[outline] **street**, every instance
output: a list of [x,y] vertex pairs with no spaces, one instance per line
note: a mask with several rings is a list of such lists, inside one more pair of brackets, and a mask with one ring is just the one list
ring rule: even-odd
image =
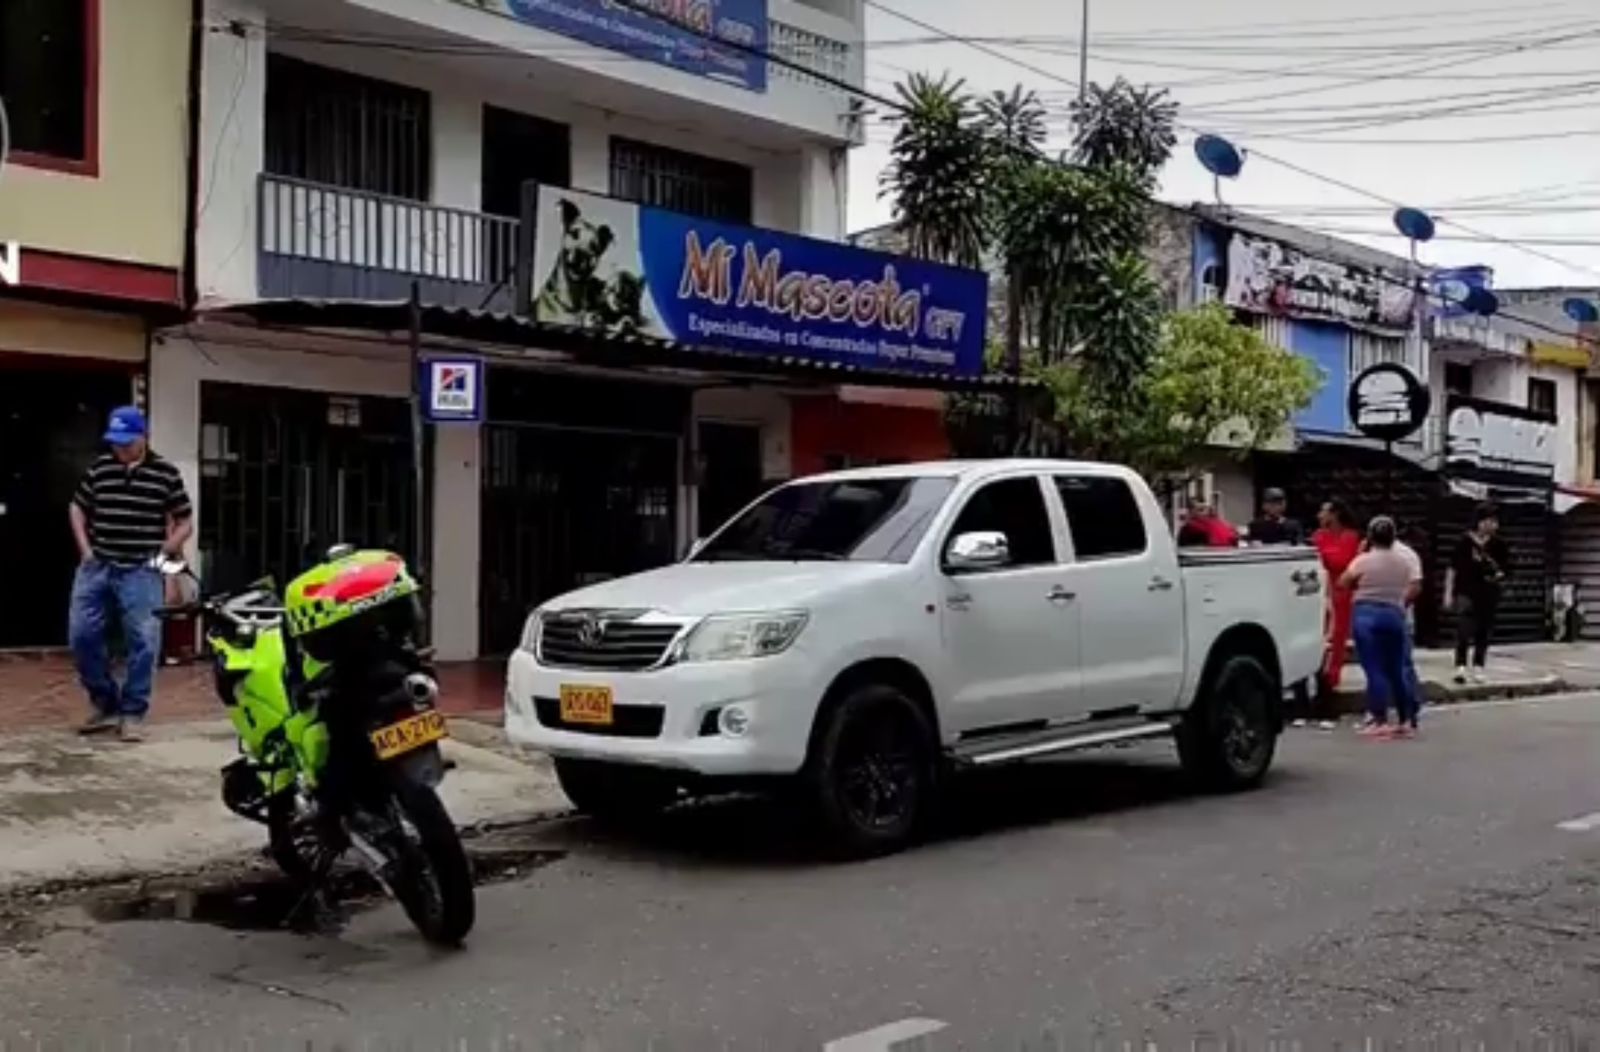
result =
[[[47,910],[0,948],[0,1037],[76,1048],[114,1039],[332,1046],[360,1041],[437,1048],[869,1048],[921,1034],[928,1049],[1087,1047],[1097,1034],[1184,1048],[1203,1035],[1301,1038],[1309,1048],[1365,1038],[1475,1036],[1493,1047],[1600,1029],[1600,910],[1596,903],[1600,797],[1593,758],[1600,746],[1600,694],[1430,711],[1421,741],[1372,743],[1344,731],[1289,730],[1267,789],[1238,797],[1193,797],[1161,743],[1006,771],[959,785],[945,826],[923,847],[873,863],[825,866],[801,851],[782,815],[766,804],[736,801],[686,808],[647,833],[625,837],[570,818],[528,828],[519,877],[480,889],[479,925],[464,953],[429,952],[393,906],[358,913],[343,933],[314,937],[177,920],[97,920],[76,909]],[[899,1022],[901,1027],[853,1042],[845,1038]]]

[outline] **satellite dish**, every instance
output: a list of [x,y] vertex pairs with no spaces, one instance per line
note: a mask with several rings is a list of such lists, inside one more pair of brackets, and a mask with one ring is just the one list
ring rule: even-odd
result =
[[1204,168],[1215,176],[1222,178],[1236,178],[1242,170],[1244,159],[1240,151],[1227,140],[1219,136],[1204,133],[1195,140],[1194,149],[1197,158]]
[[1497,296],[1487,289],[1480,287],[1473,287],[1461,302],[1461,306],[1468,312],[1486,317],[1495,315],[1499,308],[1499,301]]
[[1591,301],[1576,297],[1564,301],[1563,310],[1569,318],[1581,324],[1593,324],[1600,321],[1600,309]]
[[1434,220],[1424,211],[1408,207],[1403,207],[1396,210],[1393,216],[1393,224],[1399,232],[1414,242],[1427,242],[1432,240],[1437,232]]

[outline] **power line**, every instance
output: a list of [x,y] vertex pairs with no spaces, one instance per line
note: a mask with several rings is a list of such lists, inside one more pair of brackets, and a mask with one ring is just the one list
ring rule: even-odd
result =
[[949,42],[961,44],[974,50],[1017,66],[1053,81],[1066,85],[1075,89],[1079,87],[1078,82],[1025,62],[970,38],[962,38],[947,33],[936,26],[888,6],[879,0],[863,0],[867,5],[925,30],[947,38]]

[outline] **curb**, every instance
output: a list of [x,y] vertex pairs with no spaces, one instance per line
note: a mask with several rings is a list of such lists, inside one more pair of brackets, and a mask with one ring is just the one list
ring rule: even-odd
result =
[[[1572,692],[1579,689],[1557,675],[1545,679],[1512,683],[1459,686],[1431,681],[1423,682],[1421,686],[1426,704],[1433,705],[1451,705],[1547,696]],[[1365,711],[1365,692],[1342,689],[1332,695],[1330,707],[1340,715],[1358,714]]]

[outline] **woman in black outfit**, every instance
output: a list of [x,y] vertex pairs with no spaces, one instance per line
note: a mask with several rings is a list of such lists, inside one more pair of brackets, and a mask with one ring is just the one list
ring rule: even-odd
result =
[[1503,585],[1510,571],[1510,556],[1506,544],[1498,537],[1499,523],[1494,506],[1483,503],[1475,511],[1473,528],[1459,541],[1446,578],[1445,603],[1456,612],[1456,683],[1465,683],[1469,676],[1467,661],[1469,644],[1472,650],[1471,680],[1478,683],[1484,682],[1486,659]]

